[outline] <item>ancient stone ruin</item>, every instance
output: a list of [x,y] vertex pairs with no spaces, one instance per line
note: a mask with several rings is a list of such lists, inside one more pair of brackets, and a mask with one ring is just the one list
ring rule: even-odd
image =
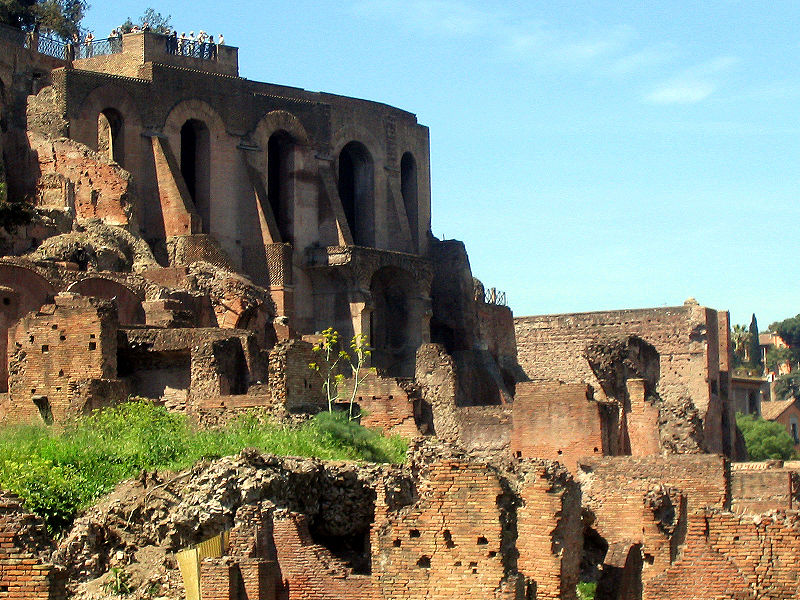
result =
[[221,46],[214,58],[170,54],[164,37],[152,32],[127,33],[108,53],[71,61],[26,47],[16,31],[0,29],[0,178],[11,200],[26,200],[36,211],[30,224],[0,234],[0,423],[60,423],[139,395],[212,427],[256,407],[278,415],[311,414],[327,407],[316,374],[308,368],[319,332],[332,326],[346,338],[363,333],[373,349],[371,371],[356,392],[366,425],[415,440],[407,465],[359,465],[259,455],[256,451],[200,463],[187,472],[126,482],[80,517],[66,536],[54,542],[16,497],[0,491],[0,600],[102,598],[96,581],[122,565],[177,599],[186,596],[174,553],[229,530],[223,552],[198,563],[199,593],[204,600],[482,598],[525,600],[574,599],[579,581],[596,581],[598,599],[800,598],[800,464],[749,464],[730,403],[729,315],[693,302],[668,308],[518,317],[472,276],[464,244],[431,235],[429,131],[412,114],[383,104],[239,78],[236,48]]

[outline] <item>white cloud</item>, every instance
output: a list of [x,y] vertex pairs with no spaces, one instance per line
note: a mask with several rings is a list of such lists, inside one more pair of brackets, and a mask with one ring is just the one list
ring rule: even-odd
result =
[[699,102],[706,99],[713,94],[716,89],[714,85],[708,82],[694,81],[677,81],[669,83],[662,84],[648,94],[646,98],[649,102],[657,104],[689,104]]
[[739,61],[736,57],[722,56],[689,68],[677,75],[659,84],[644,97],[646,101],[656,104],[690,104],[700,102],[710,97],[718,89],[725,74]]
[[608,73],[619,76],[624,76],[663,64],[674,59],[676,53],[675,49],[667,45],[655,47],[651,47],[617,57],[609,66]]

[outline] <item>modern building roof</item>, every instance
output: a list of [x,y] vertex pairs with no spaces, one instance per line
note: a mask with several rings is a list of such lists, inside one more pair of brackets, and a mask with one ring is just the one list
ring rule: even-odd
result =
[[790,400],[761,402],[761,413],[763,418],[769,420],[773,420],[779,417],[782,413],[796,402],[796,399],[788,399]]

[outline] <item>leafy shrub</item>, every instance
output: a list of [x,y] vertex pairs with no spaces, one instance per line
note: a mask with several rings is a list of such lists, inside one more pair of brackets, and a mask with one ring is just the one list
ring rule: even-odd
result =
[[177,470],[185,468],[202,458],[215,458],[237,453],[247,447],[279,455],[311,456],[335,460],[364,460],[374,462],[404,462],[407,443],[400,437],[389,438],[349,420],[346,414],[323,413],[299,426],[289,426],[275,422],[257,411],[244,414],[223,428],[193,430],[185,416],[168,412],[165,408],[147,401],[136,400],[75,419],[59,431],[43,426],[13,426],[0,429],[0,488],[7,489],[21,496],[30,510],[44,518],[51,532],[57,532],[69,525],[77,511],[111,490],[121,480],[135,476],[143,470]]
[[737,425],[743,434],[747,450],[751,460],[759,461],[770,459],[788,460],[794,456],[794,443],[791,437],[782,424],[766,420],[756,416],[737,413],[736,418]]
[[594,582],[580,582],[577,587],[577,594],[578,600],[594,600],[596,591],[597,584]]

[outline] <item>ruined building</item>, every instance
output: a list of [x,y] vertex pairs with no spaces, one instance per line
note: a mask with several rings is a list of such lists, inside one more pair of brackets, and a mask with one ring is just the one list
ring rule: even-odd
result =
[[[678,307],[516,318],[473,278],[463,243],[432,237],[428,130],[411,113],[374,102],[247,80],[238,76],[237,48],[220,46],[214,58],[178,54],[155,32],[127,34],[119,44],[97,44],[91,57],[67,62],[63,45],[41,38],[35,48],[16,30],[0,28],[0,175],[11,200],[24,200],[36,208],[32,222],[0,236],[0,423],[62,423],[70,417],[141,395],[211,426],[257,406],[277,413],[312,413],[326,407],[317,377],[308,367],[317,333],[332,326],[346,338],[364,333],[373,349],[372,370],[356,393],[366,424],[416,440],[408,466],[344,466],[244,454],[200,466],[179,484],[163,481],[155,490],[130,482],[119,502],[87,512],[64,539],[53,543],[14,497],[0,493],[0,599],[61,598],[120,565],[137,563],[137,546],[156,547],[166,582],[176,573],[167,557],[177,550],[231,530],[226,551],[197,565],[202,598],[509,598],[575,598],[578,581],[597,581],[599,598],[798,598],[800,480],[797,465],[735,463],[746,458],[730,402],[729,314],[689,301]],[[198,498],[217,503],[207,511]]]

